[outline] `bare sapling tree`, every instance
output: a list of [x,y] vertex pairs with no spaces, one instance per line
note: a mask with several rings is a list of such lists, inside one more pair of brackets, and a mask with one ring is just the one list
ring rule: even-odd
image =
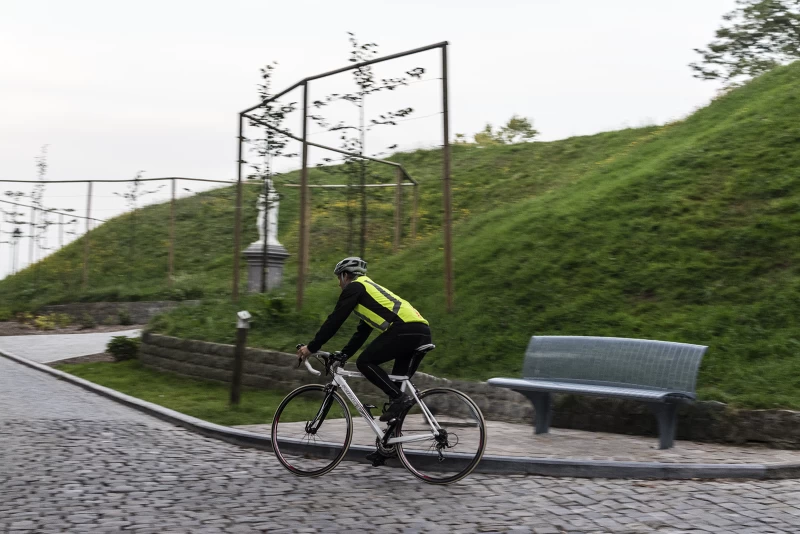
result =
[[[363,156],[367,154],[367,133],[376,127],[397,125],[398,120],[411,115],[414,110],[410,107],[402,107],[396,110],[383,112],[370,119],[367,118],[366,100],[368,96],[383,91],[392,91],[401,86],[408,85],[409,78],[421,78],[426,70],[420,67],[407,71],[403,77],[377,79],[371,65],[366,65],[353,70],[353,78],[357,91],[345,94],[332,94],[322,99],[314,101],[312,105],[318,110],[334,102],[343,101],[354,105],[358,111],[358,124],[348,124],[343,121],[334,122],[318,113],[309,117],[328,131],[340,131],[340,146],[343,150]],[[360,193],[360,232],[359,249],[361,257],[365,257],[367,234],[367,196],[366,192],[367,172],[367,161],[360,157],[346,156],[344,160],[344,171],[349,181],[345,189],[348,231],[347,253],[352,255],[354,247],[353,241],[355,212],[352,208],[353,198],[352,191],[357,182]],[[349,61],[353,63],[361,63],[375,58],[378,53],[378,45],[374,43],[361,44],[353,33],[348,32],[351,47]],[[332,159],[324,159],[320,166],[325,168],[327,163],[333,163]],[[385,149],[389,150],[396,148],[395,144]]]
[[[9,245],[9,260],[7,274],[12,274],[16,272],[17,254],[17,246],[22,234],[20,227],[27,223],[21,218],[24,214],[19,208],[17,202],[10,200],[0,206],[0,212],[2,215],[2,225],[0,225],[0,243]],[[21,192],[5,191],[5,196],[16,200],[25,194]]]
[[[40,223],[37,219],[42,211],[45,186],[45,179],[48,167],[47,160],[47,153],[48,145],[42,145],[40,155],[35,157],[37,172],[37,181],[32,188],[29,197],[31,206],[30,217],[28,222],[29,228],[29,264],[33,264],[36,260],[35,254],[36,250],[41,244],[42,235],[39,229]],[[45,217],[41,215],[42,219]]]
[[259,122],[251,121],[249,126],[258,128],[263,133],[263,137],[247,140],[252,144],[250,151],[257,154],[258,160],[250,165],[252,172],[246,178],[253,180],[261,180],[264,211],[261,230],[264,237],[262,245],[262,272],[260,290],[263,294],[267,289],[268,272],[267,251],[267,240],[269,213],[273,206],[270,191],[271,180],[275,174],[274,163],[275,158],[287,158],[296,157],[297,153],[287,152],[289,138],[274,129],[289,131],[283,125],[287,115],[295,111],[297,106],[297,102],[281,103],[275,101],[265,102],[273,95],[272,90],[273,76],[278,62],[273,62],[260,69],[262,83],[257,86],[260,99],[264,103],[259,109],[258,116]]
[[27,195],[21,191],[5,191],[4,195],[6,199],[0,208],[2,212],[4,221],[3,233],[6,237],[5,242],[11,245],[10,273],[16,273],[17,257],[17,248],[19,241],[24,235],[22,228],[28,223],[23,219],[24,213],[21,209],[23,205],[18,202]]
[[137,211],[139,207],[139,202],[142,197],[149,195],[154,194],[163,189],[164,185],[160,185],[148,190],[143,187],[142,176],[145,171],[139,170],[132,181],[130,181],[126,192],[122,193],[113,192],[113,194],[125,199],[127,207],[130,212],[129,225],[129,252],[128,265],[131,272],[134,270],[137,227]]

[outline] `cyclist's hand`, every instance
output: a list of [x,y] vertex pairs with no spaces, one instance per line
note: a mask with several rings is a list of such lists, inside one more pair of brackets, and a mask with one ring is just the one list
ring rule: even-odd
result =
[[297,353],[296,352],[299,362],[300,363],[301,363],[307,359],[311,354],[311,353],[307,347],[307,346],[303,345],[298,348]]

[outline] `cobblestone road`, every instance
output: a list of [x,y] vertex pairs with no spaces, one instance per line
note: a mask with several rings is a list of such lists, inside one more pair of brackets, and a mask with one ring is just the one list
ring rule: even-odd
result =
[[506,531],[553,533],[566,532],[716,532],[735,533],[798,532],[800,523],[800,481],[739,482],[725,481],[622,481],[473,475],[458,485],[444,487],[426,486],[401,469],[374,469],[363,464],[344,463],[331,474],[320,479],[300,479],[283,470],[269,453],[241,448],[201,437],[156,420],[91,393],[0,357],[0,532],[318,532],[358,531],[445,532]]

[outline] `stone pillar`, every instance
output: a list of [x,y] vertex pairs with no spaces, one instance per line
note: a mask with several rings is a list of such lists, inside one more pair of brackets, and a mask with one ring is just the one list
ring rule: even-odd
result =
[[[253,243],[243,252],[248,264],[248,285],[247,289],[249,293],[255,293],[260,292],[263,273],[263,243]],[[268,275],[266,287],[268,291],[280,287],[282,281],[283,269],[285,261],[289,255],[285,248],[280,245],[267,245],[267,257]]]

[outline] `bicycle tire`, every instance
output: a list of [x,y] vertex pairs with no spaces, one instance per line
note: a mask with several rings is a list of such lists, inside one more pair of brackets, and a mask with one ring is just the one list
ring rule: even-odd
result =
[[[336,467],[343,459],[351,443],[353,431],[351,415],[344,400],[337,391],[327,391],[324,385],[312,384],[299,387],[287,395],[276,410],[271,428],[272,447],[279,462],[288,470],[297,476],[312,477],[324,475]],[[322,412],[326,412],[322,422],[313,432],[309,432],[309,425],[313,425],[317,418]],[[326,410],[325,402],[329,403]],[[325,433],[319,432],[324,428]]]
[[[433,388],[418,394],[420,400],[430,410],[444,432],[438,439],[431,434],[430,440],[398,443],[396,449],[401,463],[416,477],[427,483],[441,485],[454,483],[469,475],[479,463],[485,450],[487,441],[485,420],[478,406],[466,394],[451,388]],[[402,416],[396,430],[398,436],[402,437],[414,434],[423,434],[430,429],[419,404],[415,403]],[[461,445],[461,450],[455,450]]]

